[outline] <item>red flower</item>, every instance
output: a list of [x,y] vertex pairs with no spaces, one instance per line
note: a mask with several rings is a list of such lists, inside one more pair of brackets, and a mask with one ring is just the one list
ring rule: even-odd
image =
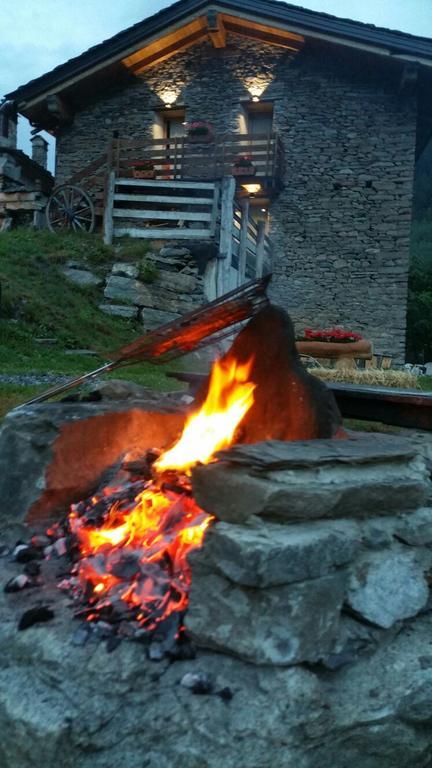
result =
[[345,331],[344,329],[337,327],[321,330],[314,330],[310,328],[305,328],[304,337],[307,340],[311,340],[325,342],[340,342],[345,343],[354,342],[362,339],[363,337],[358,333],[351,331]]

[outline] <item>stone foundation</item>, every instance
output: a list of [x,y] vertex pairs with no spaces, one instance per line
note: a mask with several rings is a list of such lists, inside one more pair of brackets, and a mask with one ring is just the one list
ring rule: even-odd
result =
[[[220,454],[219,463],[195,469],[192,481],[201,506],[223,518],[208,531],[203,548],[192,555],[192,588],[185,628],[197,647],[195,657],[172,663],[166,659],[152,663],[149,645],[124,641],[110,654],[95,633],[87,643],[78,642],[71,601],[56,587],[62,558],[42,562],[43,586],[12,594],[0,593],[0,764],[6,768],[28,768],[41,764],[51,768],[113,768],[121,762],[131,768],[279,768],[295,765],[304,768],[430,768],[432,699],[431,610],[432,532],[431,481],[425,462],[409,440],[370,434],[357,439],[284,443],[272,442],[236,447]],[[31,443],[31,453],[43,449],[42,425],[49,409],[66,408],[66,426],[96,425],[104,413],[83,420],[77,409],[91,406],[40,405],[38,419],[31,410],[6,418],[3,435],[19,444]],[[50,604],[55,618],[48,623],[17,632],[21,612],[42,602]],[[4,583],[20,569],[4,551],[0,561],[0,580]],[[198,696],[184,682],[192,673],[207,677],[206,692]],[[1,544],[16,541],[16,531],[4,508]],[[140,448],[151,439],[144,431],[158,417],[147,405],[143,414]],[[125,405],[111,405],[113,419],[137,415]],[[4,460],[1,476],[12,474],[18,455],[13,445],[8,467]],[[183,415],[167,413],[166,438]],[[69,431],[56,428],[51,416],[50,439]],[[275,484],[283,489],[273,505]],[[94,439],[97,450],[98,430],[91,429]],[[39,476],[50,476],[39,464]]]

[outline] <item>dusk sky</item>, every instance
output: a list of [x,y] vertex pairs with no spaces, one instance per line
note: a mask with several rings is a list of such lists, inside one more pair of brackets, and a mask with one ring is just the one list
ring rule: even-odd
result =
[[[116,33],[171,4],[168,0],[125,0],[115,3],[103,0],[32,0],[19,0],[14,4],[9,4],[7,13],[3,14],[0,29],[0,96],[40,75]],[[304,0],[290,4],[336,15],[432,38],[432,0]],[[28,152],[28,128],[22,119],[19,134],[19,146]]]

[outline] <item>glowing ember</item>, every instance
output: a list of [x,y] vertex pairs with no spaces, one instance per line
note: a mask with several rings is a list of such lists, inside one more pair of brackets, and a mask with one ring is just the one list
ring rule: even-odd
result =
[[248,381],[252,361],[242,366],[233,361],[229,364],[214,363],[207,398],[200,410],[189,418],[177,444],[156,460],[146,476],[153,474],[152,480],[132,479],[123,472],[119,487],[106,488],[88,501],[73,505],[68,520],[69,531],[78,550],[78,559],[73,571],[79,591],[85,598],[89,607],[85,617],[90,621],[104,619],[120,623],[126,619],[142,629],[153,630],[174,613],[179,615],[187,608],[190,577],[187,556],[194,549],[201,546],[205,532],[213,518],[198,507],[191,495],[190,484],[186,473],[197,462],[208,463],[216,451],[231,444],[237,427],[252,404],[255,385]]

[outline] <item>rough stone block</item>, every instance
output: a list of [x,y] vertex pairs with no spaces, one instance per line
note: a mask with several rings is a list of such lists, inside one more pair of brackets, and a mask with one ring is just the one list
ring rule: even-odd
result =
[[137,280],[130,278],[119,276],[110,276],[107,281],[106,287],[104,293],[105,297],[111,299],[128,302],[135,305],[153,307],[154,305],[154,298],[149,288]]
[[429,595],[429,591],[422,567],[414,558],[413,553],[409,552],[388,551],[368,555],[359,562],[351,576],[347,599],[347,603],[355,612],[368,621],[380,627],[387,629],[391,627],[398,621],[414,616],[426,605]]
[[193,569],[190,603],[186,618],[187,631],[198,645],[233,654],[245,660],[258,664],[288,665],[307,661],[313,662],[328,654],[334,647],[338,633],[340,612],[344,595],[345,577],[341,573],[292,585],[286,585],[264,589],[257,589],[237,586],[225,578],[200,568]]
[[197,279],[193,276],[184,274],[180,272],[170,272],[161,270],[158,275],[157,281],[157,285],[163,288],[171,291],[189,293],[195,290],[197,286]]
[[220,519],[230,522],[243,522],[252,515],[268,516],[281,520],[304,520],[332,517],[365,517],[369,515],[389,515],[414,509],[422,505],[430,488],[430,482],[424,459],[418,455],[409,441],[382,435],[373,435],[346,440],[321,440],[288,442],[272,441],[235,447],[219,453],[220,461],[193,469],[192,479],[195,498],[202,507]]
[[113,264],[111,272],[115,276],[120,276],[127,277],[133,279],[137,279],[139,274],[139,270],[136,265],[124,262],[117,262]]
[[202,549],[196,551],[191,558],[194,568],[207,564],[216,572],[234,582],[246,586],[262,588],[296,582],[325,575],[336,567],[350,562],[360,549],[360,528],[352,521],[342,521],[316,522],[300,525],[284,525],[253,519],[245,525],[218,523],[207,532]]
[[173,321],[179,317],[179,314],[173,312],[169,312],[159,309],[152,309],[147,307],[142,310],[141,316],[141,320],[143,327],[147,332],[160,326]]
[[154,446],[168,447],[176,437],[184,421],[184,415],[178,412],[175,404],[161,398],[159,402],[149,400],[90,403],[61,403],[37,404],[12,411],[4,418],[0,431],[0,529],[11,523],[52,517],[59,511],[64,512],[70,503],[84,498],[96,488],[103,472],[127,452],[137,453]]
[[99,304],[99,309],[106,314],[113,316],[117,316],[122,317],[128,319],[137,319],[139,310],[137,306],[127,306],[107,304]]
[[62,273],[67,280],[81,287],[89,287],[98,286],[103,283],[103,279],[95,275],[88,270],[73,268],[62,268]]
[[395,533],[397,537],[405,543],[411,546],[430,546],[432,543],[432,507],[426,507],[404,516],[398,520],[395,526]]

